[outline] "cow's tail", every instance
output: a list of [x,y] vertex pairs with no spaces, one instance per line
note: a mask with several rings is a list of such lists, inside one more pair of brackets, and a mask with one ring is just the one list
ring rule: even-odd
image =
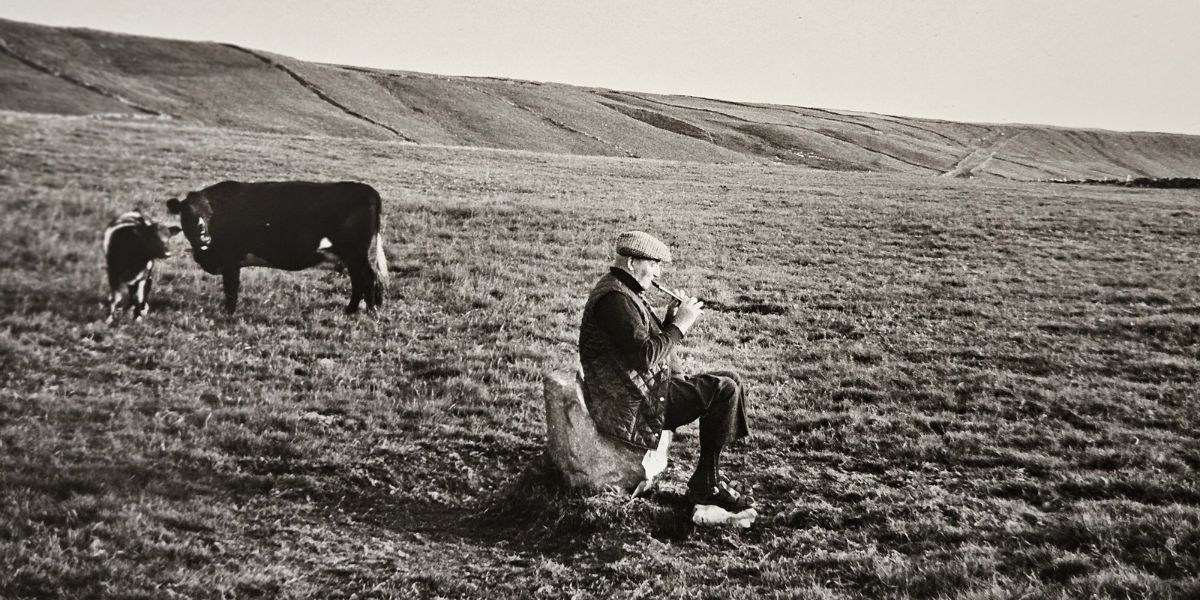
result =
[[376,213],[375,234],[373,235],[371,243],[375,247],[374,258],[376,274],[379,280],[386,283],[389,278],[389,271],[384,249],[382,214],[382,200],[377,191],[375,191],[374,196]]
[[388,266],[383,246],[383,241],[381,232],[377,232],[372,239],[372,245],[375,247],[374,258],[376,274],[381,281],[387,282],[389,278],[389,273]]

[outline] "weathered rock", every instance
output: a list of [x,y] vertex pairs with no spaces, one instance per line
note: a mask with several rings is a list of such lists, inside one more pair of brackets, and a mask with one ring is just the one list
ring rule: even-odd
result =
[[583,400],[582,373],[555,372],[546,375],[544,385],[548,454],[552,462],[571,486],[592,490],[617,489],[636,494],[650,488],[656,477],[666,468],[672,431],[664,431],[657,450],[647,451],[602,435],[596,428]]

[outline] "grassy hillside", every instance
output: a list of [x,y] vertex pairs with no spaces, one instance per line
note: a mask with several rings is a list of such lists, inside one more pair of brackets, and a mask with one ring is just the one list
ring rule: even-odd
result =
[[970,124],[852,112],[648,94],[494,78],[451,77],[304,62],[258,50],[214,43],[184,42],[84,30],[47,27],[0,20],[0,109],[73,115],[102,113],[160,117],[190,124],[238,128],[256,131],[510,149],[594,156],[631,157],[716,163],[782,163],[823,169],[1030,180],[1144,177],[1186,177],[1200,175],[1200,136],[1065,129],[1045,126]]
[[[169,120],[120,120],[0,113],[0,499],[0,597],[90,597],[905,597],[1195,597],[1200,591],[1200,434],[1195,392],[1200,377],[1200,203],[1193,192],[972,181],[940,177],[829,172],[775,164],[710,164],[477,149],[200,127]],[[737,367],[751,383],[753,439],[729,456],[729,470],[753,488],[766,514],[747,532],[693,528],[679,497],[696,450],[695,426],[682,428],[662,494],[643,500],[553,495],[538,464],[544,431],[540,382],[544,372],[570,367],[583,296],[604,267],[613,233],[634,226],[661,234],[680,256],[667,281],[728,305],[778,308],[705,314],[687,342],[693,368]],[[110,216],[140,203],[161,217],[164,198],[225,179],[292,178],[368,181],[385,197],[387,249],[394,271],[384,310],[372,317],[341,314],[349,282],[331,271],[292,273],[247,269],[239,314],[223,315],[217,278],[203,274],[182,248],[162,265],[148,322],[104,327],[100,234]]]

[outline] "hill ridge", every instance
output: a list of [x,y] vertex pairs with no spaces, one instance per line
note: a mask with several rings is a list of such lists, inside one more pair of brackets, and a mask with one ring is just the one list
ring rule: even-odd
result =
[[186,123],[262,131],[570,154],[660,159],[715,163],[778,162],[822,170],[901,172],[927,176],[1000,178],[1022,180],[1191,177],[1200,174],[1200,136],[1060,127],[1047,125],[969,123],[820,108],[724,100],[677,94],[660,94],[493,77],[441,75],[304,61],[231,43],[181,41],[79,28],[62,28],[0,20],[0,110],[73,115],[120,113],[149,115]]

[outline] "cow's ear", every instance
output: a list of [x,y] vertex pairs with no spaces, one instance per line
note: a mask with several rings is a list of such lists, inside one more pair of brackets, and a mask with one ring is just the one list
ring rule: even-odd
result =
[[182,228],[178,226],[170,226],[168,229],[168,237],[172,237],[176,235],[182,231]]
[[170,214],[179,214],[181,211],[181,204],[178,199],[174,198],[166,200],[166,208]]

